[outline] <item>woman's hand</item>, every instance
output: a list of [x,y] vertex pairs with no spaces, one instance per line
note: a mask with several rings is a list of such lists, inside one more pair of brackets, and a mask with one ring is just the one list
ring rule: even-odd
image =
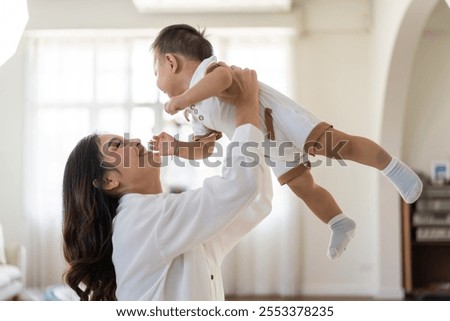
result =
[[162,132],[158,135],[153,136],[153,138],[150,142],[150,147],[154,152],[158,152],[162,156],[167,156],[176,155],[177,153],[178,141],[174,137],[169,134],[165,132]]
[[257,75],[255,71],[247,68],[243,69],[239,67],[235,66],[228,67],[225,63],[219,62],[218,64],[223,67],[231,69],[231,73],[233,78],[232,85],[225,91],[219,96],[219,99],[225,102],[230,103],[234,105],[240,104],[245,105],[250,102],[258,101],[259,89],[259,85],[257,79]]
[[[259,120],[259,85],[256,72],[247,68],[243,69],[235,66],[230,66],[233,79],[232,85],[222,94],[218,97],[223,101],[236,105],[236,125],[238,126],[243,124],[250,123],[259,128],[260,127]],[[222,66],[227,66],[223,63],[218,63]]]

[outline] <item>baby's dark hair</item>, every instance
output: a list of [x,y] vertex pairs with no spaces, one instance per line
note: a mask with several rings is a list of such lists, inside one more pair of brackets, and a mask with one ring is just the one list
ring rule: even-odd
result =
[[201,61],[212,56],[213,54],[213,48],[210,42],[204,37],[205,29],[201,30],[197,30],[189,25],[183,24],[177,24],[168,26],[161,30],[151,47],[152,51],[159,51],[159,53],[164,54],[170,53],[173,54],[180,54],[188,58]]

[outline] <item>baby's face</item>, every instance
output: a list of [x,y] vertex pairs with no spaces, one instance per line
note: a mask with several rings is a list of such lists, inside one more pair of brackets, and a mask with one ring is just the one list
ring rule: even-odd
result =
[[170,97],[181,94],[180,90],[178,89],[176,75],[173,70],[171,63],[167,56],[167,55],[158,53],[160,52],[155,51],[154,58],[154,71],[156,79],[156,83],[158,88]]

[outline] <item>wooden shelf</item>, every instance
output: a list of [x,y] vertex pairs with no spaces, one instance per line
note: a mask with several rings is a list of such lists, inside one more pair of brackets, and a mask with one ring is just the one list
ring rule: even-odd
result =
[[450,247],[450,241],[412,241],[411,244],[413,246],[441,246],[446,247],[446,246]]
[[[435,240],[416,241],[416,230],[421,227],[446,227],[450,228],[450,225],[441,224],[429,225],[413,225],[413,216],[415,212],[417,203],[409,205],[403,202],[401,203],[402,221],[403,270],[403,282],[406,295],[411,298],[421,300],[439,300],[443,299],[450,300],[450,241]],[[432,198],[433,203],[443,196]],[[424,196],[426,202],[430,196],[425,193]],[[450,197],[445,196],[444,202],[448,202]],[[432,216],[433,211],[429,210]]]

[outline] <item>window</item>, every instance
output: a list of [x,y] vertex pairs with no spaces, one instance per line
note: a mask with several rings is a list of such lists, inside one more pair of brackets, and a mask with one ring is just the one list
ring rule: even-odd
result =
[[[28,86],[28,95],[25,174],[27,178],[26,211],[39,220],[61,218],[61,189],[64,166],[69,153],[80,139],[94,131],[109,132],[120,134],[129,133],[130,137],[138,137],[145,143],[155,134],[163,130],[173,134],[180,133],[180,138],[186,140],[191,132],[189,123],[181,115],[169,116],[163,112],[163,103],[168,98],[156,89],[153,67],[153,58],[148,50],[157,31],[148,31],[138,34],[119,32],[114,34],[98,33],[37,33],[31,36],[29,41]],[[207,32],[219,59],[235,65],[250,67],[257,70],[259,79],[287,94],[289,75],[288,70],[290,58],[289,31],[276,29],[258,30],[246,29],[240,30],[212,29]],[[204,177],[217,173],[221,168],[210,168],[204,165],[198,166],[175,167],[171,161],[163,171],[163,182],[166,187],[190,188],[199,186]],[[164,176],[164,171],[173,172]],[[222,139],[222,144],[226,144],[226,139]]]

